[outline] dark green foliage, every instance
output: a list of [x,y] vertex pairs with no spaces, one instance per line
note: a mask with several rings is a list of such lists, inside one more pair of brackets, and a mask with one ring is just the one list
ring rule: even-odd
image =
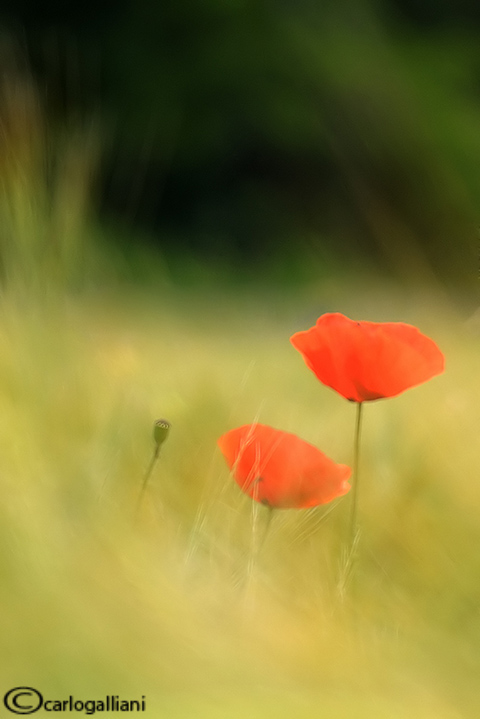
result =
[[[276,0],[186,0],[162,2],[131,0],[84,10],[89,22],[79,20],[77,2],[61,7],[51,2],[28,18],[26,1],[15,11],[24,17],[33,55],[52,96],[63,94],[66,108],[77,100],[99,105],[110,122],[110,140],[103,159],[101,211],[151,235],[167,255],[195,256],[242,266],[284,264],[288,269],[294,253],[306,262],[332,253],[353,266],[361,256],[399,274],[475,280],[476,228],[480,189],[477,155],[479,115],[477,29],[480,15],[473,3],[412,3],[407,0],[358,0],[353,3],[281,2]],[[47,36],[66,78],[52,91],[52,73],[41,59]]]

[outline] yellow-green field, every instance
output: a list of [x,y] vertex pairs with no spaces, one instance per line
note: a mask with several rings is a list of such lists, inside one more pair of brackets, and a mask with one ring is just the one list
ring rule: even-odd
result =
[[[147,716],[169,719],[317,718],[334,719],[461,719],[480,716],[480,491],[479,467],[480,327],[464,308],[437,292],[395,288],[357,277],[354,282],[326,280],[319,286],[288,297],[254,289],[237,293],[181,292],[172,288],[144,294],[128,290],[40,305],[4,299],[0,316],[1,646],[2,695],[14,686],[32,686],[50,698],[100,699],[111,693],[130,700],[146,696]],[[357,319],[410,321],[435,340],[446,356],[446,373],[393,399],[370,403],[364,410],[360,496],[361,538],[353,581],[342,596],[338,584],[349,512],[349,496],[314,510],[278,510],[260,552],[256,551],[268,511],[241,493],[215,445],[220,433],[255,420],[298,434],[338,462],[351,464],[355,407],[317,381],[288,341],[292,332],[309,327],[324,311],[340,311]],[[173,424],[138,512],[135,503],[153,451],[152,426],[162,416]]]

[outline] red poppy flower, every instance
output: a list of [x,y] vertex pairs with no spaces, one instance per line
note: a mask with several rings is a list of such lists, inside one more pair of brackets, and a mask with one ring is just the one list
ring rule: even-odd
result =
[[292,434],[259,424],[252,424],[233,429],[219,438],[218,444],[239,486],[253,499],[271,507],[280,508],[306,508],[326,503],[348,492],[350,486],[347,481],[351,472],[349,467],[335,463],[315,447]]
[[314,327],[291,336],[292,345],[302,354],[307,365],[315,374],[320,381],[351,401],[360,402],[395,396],[410,388],[420,384],[444,371],[444,356],[434,342],[415,327],[404,323],[394,323],[356,322],[337,312],[321,315]]

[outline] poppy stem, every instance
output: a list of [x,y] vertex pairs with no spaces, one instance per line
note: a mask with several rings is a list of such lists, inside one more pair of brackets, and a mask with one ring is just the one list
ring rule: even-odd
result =
[[245,589],[245,608],[249,614],[253,611],[255,604],[255,594],[256,596],[254,577],[259,556],[269,533],[270,526],[274,511],[274,507],[270,505],[266,505],[268,511],[262,536],[259,539],[257,529],[257,522],[259,518],[258,511],[260,505],[254,502],[253,509],[252,542],[250,557],[248,562]]
[[274,507],[270,505],[266,505],[268,510],[268,513],[264,529],[264,532],[256,550],[257,557],[259,555],[265,543],[268,533],[269,535],[269,530],[274,511]]
[[349,536],[349,542],[350,552],[353,554],[358,532],[358,521],[357,517],[358,511],[358,495],[359,473],[360,442],[362,418],[362,402],[358,402],[357,407],[354,442],[354,450],[352,474],[352,497]]

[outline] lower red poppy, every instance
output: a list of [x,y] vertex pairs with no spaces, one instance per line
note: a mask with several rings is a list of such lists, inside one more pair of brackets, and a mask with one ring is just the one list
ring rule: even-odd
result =
[[278,508],[307,508],[327,503],[347,493],[351,487],[347,481],[351,473],[349,466],[336,463],[315,447],[292,434],[259,424],[250,424],[231,430],[219,438],[218,444],[238,484],[251,498],[268,506]]

